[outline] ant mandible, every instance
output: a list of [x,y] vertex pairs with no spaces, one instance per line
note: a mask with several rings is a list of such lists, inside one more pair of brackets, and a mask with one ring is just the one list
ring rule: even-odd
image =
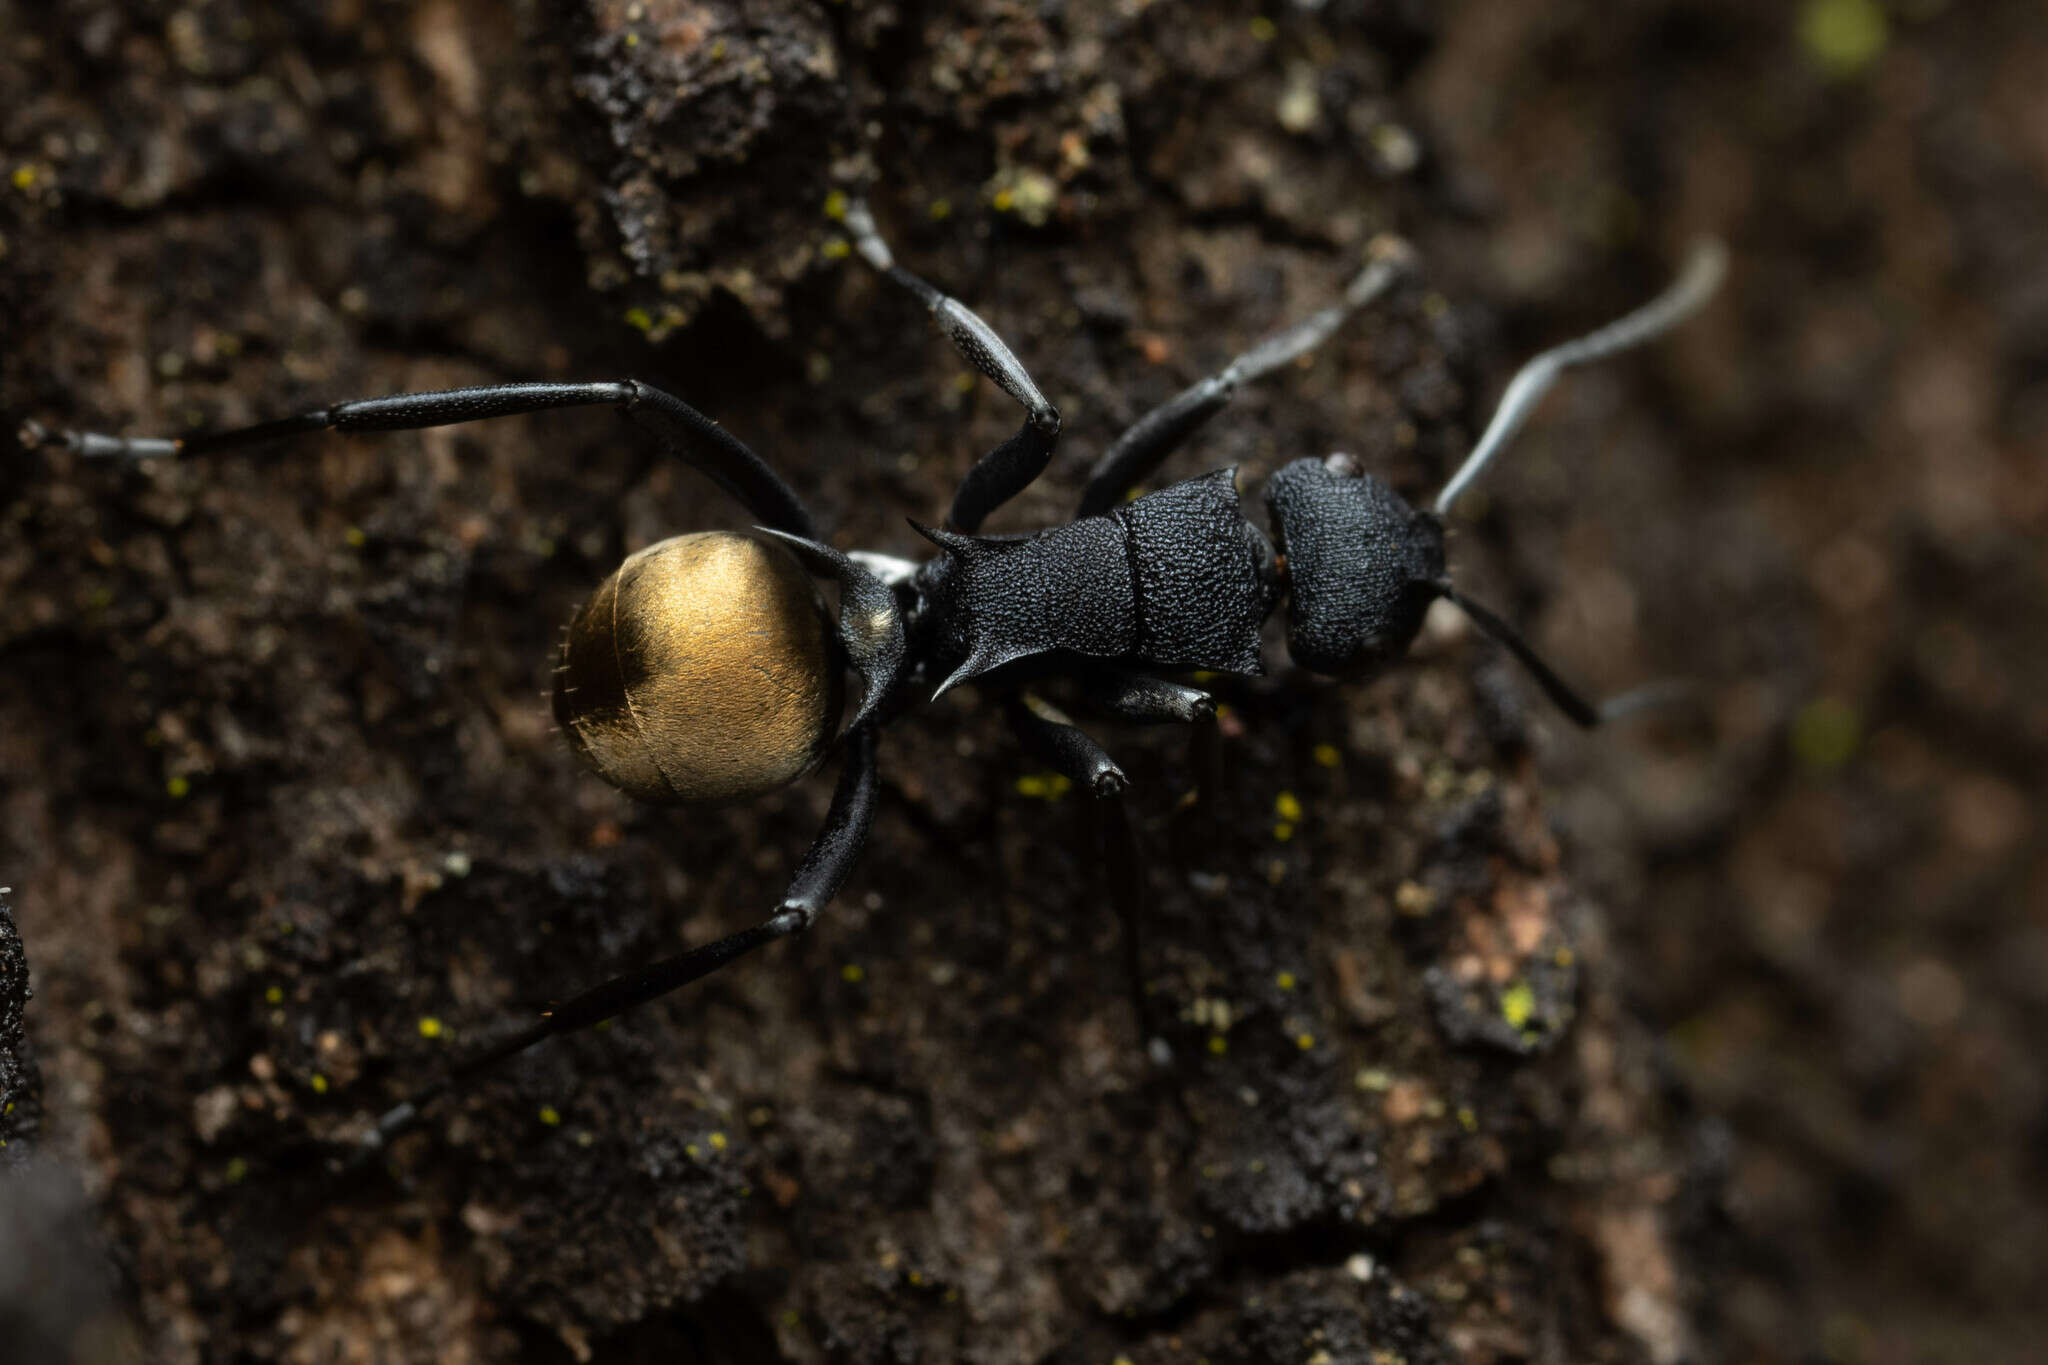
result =
[[[564,407],[614,406],[759,517],[758,535],[707,531],[667,538],[628,557],[571,619],[554,673],[553,712],[583,762],[634,799],[709,807],[759,796],[797,780],[838,747],[843,767],[826,818],[774,912],[756,925],[600,983],[473,1055],[383,1115],[362,1139],[365,1158],[412,1124],[426,1105],[498,1062],[553,1036],[589,1027],[693,982],[764,945],[808,928],[842,885],[867,838],[875,808],[877,732],[913,706],[970,680],[1001,695],[1019,738],[1102,807],[1110,890],[1129,932],[1141,896],[1137,848],[1121,800],[1127,779],[1113,758],[1031,686],[1058,675],[1108,715],[1137,722],[1213,723],[1213,698],[1164,674],[1261,672],[1261,626],[1285,600],[1291,661],[1314,672],[1348,678],[1370,674],[1405,655],[1433,601],[1446,598],[1510,651],[1573,722],[1590,727],[1626,708],[1639,693],[1596,707],[1568,686],[1504,620],[1458,591],[1446,574],[1443,519],[1565,370],[1653,339],[1703,307],[1726,270],[1725,250],[1705,242],[1663,295],[1602,329],[1538,355],[1515,374],[1483,435],[1429,510],[1419,510],[1345,454],[1291,461],[1265,484],[1272,541],[1242,514],[1232,466],[1131,499],[1128,495],[1246,384],[1298,359],[1416,268],[1407,245],[1382,237],[1338,301],[1263,341],[1139,419],[1096,461],[1072,522],[1025,535],[976,535],[985,518],[1037,478],[1055,451],[1062,420],[1006,344],[970,309],[897,264],[864,203],[852,203],[844,221],[863,261],[919,298],[963,357],[1026,410],[1021,428],[969,469],[942,528],[913,524],[940,552],[921,562],[827,546],[800,497],[744,442],[682,400],[640,381],[509,383],[354,400],[250,427],[178,438],[123,437],[26,425],[27,443],[113,459],[203,456],[313,431],[415,430]],[[850,724],[838,729],[848,667],[863,689]],[[812,575],[837,579],[841,607],[833,621]]]

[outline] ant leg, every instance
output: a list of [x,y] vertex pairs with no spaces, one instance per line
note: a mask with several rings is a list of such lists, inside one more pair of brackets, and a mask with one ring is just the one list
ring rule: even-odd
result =
[[1013,695],[1007,707],[1011,723],[1025,746],[1096,799],[1101,819],[1097,825],[1111,900],[1120,919],[1128,983],[1136,1022],[1149,1053],[1152,1039],[1162,1036],[1154,1026],[1143,974],[1141,931],[1144,903],[1144,873],[1134,830],[1122,798],[1129,781],[1114,760],[1057,708],[1028,691]]
[[1148,1059],[1156,1061],[1171,1056],[1162,1031],[1157,1027],[1143,971],[1144,867],[1127,806],[1120,795],[1101,801],[1100,849],[1112,900],[1118,911],[1124,951],[1126,981],[1141,1042]]
[[625,381],[570,383],[543,381],[517,382],[344,401],[312,411],[243,428],[176,438],[121,437],[90,432],[52,431],[30,421],[21,432],[30,448],[63,447],[86,457],[134,459],[205,455],[326,429],[351,432],[422,429],[561,408],[613,405],[772,527],[815,540],[816,528],[800,498],[754,451],[712,419],[660,389],[630,379]]
[[1190,763],[1194,771],[1196,787],[1195,798],[1201,811],[1212,816],[1218,811],[1224,784],[1224,772],[1221,728],[1213,712],[1196,725],[1190,747]]
[[1039,389],[1019,360],[988,324],[966,306],[895,263],[892,252],[880,236],[866,203],[856,200],[847,206],[845,220],[857,251],[870,266],[920,298],[961,356],[1027,410],[1025,422],[1016,435],[978,460],[959,487],[947,519],[947,529],[969,534],[977,530],[986,516],[1032,483],[1048,464],[1061,430],[1061,416]]
[[1122,719],[1144,724],[1180,723],[1197,724],[1214,717],[1216,704],[1213,697],[1200,689],[1151,676],[1111,664],[1090,662],[1077,668],[1074,675],[1088,703]]
[[472,1080],[494,1065],[551,1037],[591,1027],[697,980],[761,946],[809,928],[841,886],[868,837],[877,789],[874,728],[865,726],[847,735],[845,764],[823,827],[814,839],[776,911],[757,925],[613,978],[545,1011],[539,1020],[457,1063],[444,1077],[385,1113],[363,1140],[356,1161],[363,1162],[413,1125],[429,1104]]
[[1092,705],[1126,720],[1141,723],[1179,723],[1193,726],[1189,760],[1196,784],[1191,802],[1204,811],[1213,811],[1222,787],[1221,746],[1214,697],[1200,689],[1138,673],[1110,664],[1090,663],[1076,671],[1083,697]]
[[1065,713],[1028,690],[1011,695],[1007,710],[1013,727],[1026,747],[1092,796],[1104,800],[1119,798],[1129,782],[1121,768],[1096,742],[1077,727]]
[[1122,501],[1129,490],[1152,473],[1184,441],[1232,400],[1240,386],[1286,365],[1325,341],[1353,314],[1377,299],[1413,267],[1413,251],[1397,238],[1381,236],[1371,246],[1372,261],[1348,284],[1340,301],[1262,341],[1231,361],[1227,366],[1143,415],[1111,445],[1094,467],[1076,515],[1085,517],[1105,514]]

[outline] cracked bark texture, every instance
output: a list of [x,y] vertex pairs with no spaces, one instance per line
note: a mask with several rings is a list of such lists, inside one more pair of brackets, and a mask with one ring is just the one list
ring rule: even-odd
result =
[[41,1077],[25,1027],[28,1002],[33,995],[27,955],[9,905],[9,888],[0,886],[0,1163],[12,1165],[24,1160],[41,1124]]
[[[635,808],[577,769],[539,699],[559,624],[622,555],[663,535],[745,519],[602,412],[118,469],[43,454],[0,460],[1,856],[42,981],[33,1021],[53,1092],[38,1159],[81,1172],[151,1360],[1269,1361],[1675,1360],[1689,1350],[1694,1282],[1678,1237],[1708,1221],[1713,1164],[1621,1001],[1604,913],[1578,892],[1549,827],[1533,754],[1550,718],[1493,650],[1445,620],[1393,676],[1345,688],[1286,674],[1225,688],[1228,788],[1218,812],[1182,809],[1193,776],[1177,735],[1105,731],[1128,772],[1151,867],[1143,972],[1174,1058],[1145,1062],[1081,799],[1050,799],[985,699],[957,695],[884,737],[885,797],[863,866],[815,932],[600,1031],[543,1046],[445,1106],[366,1178],[331,1184],[314,1159],[472,1040],[626,964],[747,922],[773,901],[826,805],[825,777],[742,809],[684,816]],[[1016,422],[901,299],[844,260],[829,196],[867,184],[902,257],[976,306],[1023,356],[1068,423],[1056,468],[998,519],[1011,530],[1067,516],[1090,458],[1125,421],[1336,290],[1376,231],[1431,235],[1470,204],[1415,128],[1404,87],[1432,32],[1427,6],[1352,0],[1271,16],[1234,4],[421,3],[0,4],[0,301],[5,428],[26,417],[144,431],[246,422],[344,397],[519,377],[640,375],[689,397],[773,459],[844,545],[917,553],[904,515],[933,518],[970,462]],[[1217,419],[1176,472],[1348,449],[1412,495],[1433,489],[1470,438],[1482,353],[1454,240],[1431,276]],[[1614,299],[1655,283],[1655,254],[1639,254]]]

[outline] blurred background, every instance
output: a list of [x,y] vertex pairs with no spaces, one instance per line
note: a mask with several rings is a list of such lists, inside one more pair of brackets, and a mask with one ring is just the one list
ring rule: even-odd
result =
[[1650,243],[1667,260],[1696,232],[1724,234],[1738,263],[1725,301],[1671,342],[1655,367],[1666,407],[1654,432],[1606,374],[1575,382],[1491,488],[1512,583],[1535,585],[1543,644],[1609,689],[1669,670],[1712,680],[1710,718],[1695,729],[1653,723],[1552,753],[1580,871],[1594,880],[1632,954],[1636,1001],[1665,1032],[1682,1083],[1728,1126],[1734,1283],[1711,1307],[1724,1318],[1728,1359],[2017,1360],[2037,1349],[2048,1242],[2048,1102],[2038,1053],[2048,1029],[2048,856],[2040,810],[2048,756],[2048,27],[2033,4],[1804,0],[1800,3],[1450,4],[1422,80],[1424,105],[1483,214],[1469,249],[1514,303],[1501,324],[1514,352],[1547,343],[1565,316],[1597,317],[1613,245]]

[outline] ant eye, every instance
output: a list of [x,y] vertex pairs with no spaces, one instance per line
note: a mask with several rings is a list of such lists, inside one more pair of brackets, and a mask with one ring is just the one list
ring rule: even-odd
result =
[[556,675],[554,714],[588,766],[635,799],[668,804],[722,804],[773,791],[815,765],[834,735],[843,700],[842,663],[825,606],[809,575],[788,549],[731,531],[673,537],[635,553],[589,598],[570,624]]

